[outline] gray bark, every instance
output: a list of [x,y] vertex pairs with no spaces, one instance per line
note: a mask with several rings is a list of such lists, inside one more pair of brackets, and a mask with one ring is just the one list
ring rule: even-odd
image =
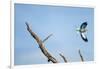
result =
[[[38,35],[32,31],[28,24],[29,23],[26,23],[27,29],[28,31],[31,35],[36,41],[37,42],[42,53],[48,58],[48,62],[50,62],[50,61],[54,63],[58,63],[58,60],[57,62],[56,58],[53,57],[48,51],[45,47],[42,40],[38,37],[40,36],[36,36]],[[45,42],[51,35],[44,40]]]

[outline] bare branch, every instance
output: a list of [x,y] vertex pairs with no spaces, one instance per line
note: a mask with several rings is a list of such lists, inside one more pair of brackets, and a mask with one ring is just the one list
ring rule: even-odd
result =
[[50,34],[50,35],[46,37],[43,41],[43,43],[49,38],[54,34]]
[[51,61],[54,63],[58,63],[58,62],[48,51],[45,47],[42,41],[30,28],[27,22],[26,23],[27,29],[28,31],[31,35],[37,42],[42,53],[48,58],[48,62]]
[[63,59],[66,64],[67,62],[67,61],[64,55],[60,54],[59,54]]
[[82,62],[84,62],[84,59],[80,51],[80,48],[78,51]]

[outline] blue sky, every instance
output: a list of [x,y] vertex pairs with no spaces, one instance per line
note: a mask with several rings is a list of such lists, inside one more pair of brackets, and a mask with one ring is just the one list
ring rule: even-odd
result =
[[[80,60],[79,54],[78,53],[78,49],[80,49],[85,61],[90,61],[94,60],[94,9],[92,8],[76,7],[58,6],[41,5],[27,4],[20,4],[16,3],[14,8],[15,14],[14,13],[15,21],[15,30],[14,35],[15,33],[14,50],[14,64],[17,65],[37,64],[48,64],[47,59],[42,53],[38,47],[38,45],[36,42],[29,33],[26,28],[25,22],[28,22],[33,31],[39,36],[42,40],[46,38],[48,35],[53,34],[44,44],[45,44],[45,46],[48,50],[59,62],[63,63],[63,59],[59,56],[59,53],[62,53],[67,58],[68,62],[79,62]],[[81,38],[79,33],[77,31],[76,33],[76,28],[80,27],[81,24],[87,21],[88,25],[87,28],[88,29],[87,34],[88,42],[84,42]]]

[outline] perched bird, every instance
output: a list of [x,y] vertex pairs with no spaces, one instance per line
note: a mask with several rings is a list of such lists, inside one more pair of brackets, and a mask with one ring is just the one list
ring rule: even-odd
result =
[[82,39],[86,42],[88,42],[87,35],[86,37],[85,32],[87,32],[86,26],[87,28],[87,22],[85,22],[81,24],[80,28],[77,28],[77,31],[79,31]]

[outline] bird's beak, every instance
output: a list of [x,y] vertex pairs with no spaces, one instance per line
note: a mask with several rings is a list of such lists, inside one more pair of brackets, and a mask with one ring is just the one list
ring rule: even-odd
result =
[[77,28],[76,31],[79,31],[81,29]]

